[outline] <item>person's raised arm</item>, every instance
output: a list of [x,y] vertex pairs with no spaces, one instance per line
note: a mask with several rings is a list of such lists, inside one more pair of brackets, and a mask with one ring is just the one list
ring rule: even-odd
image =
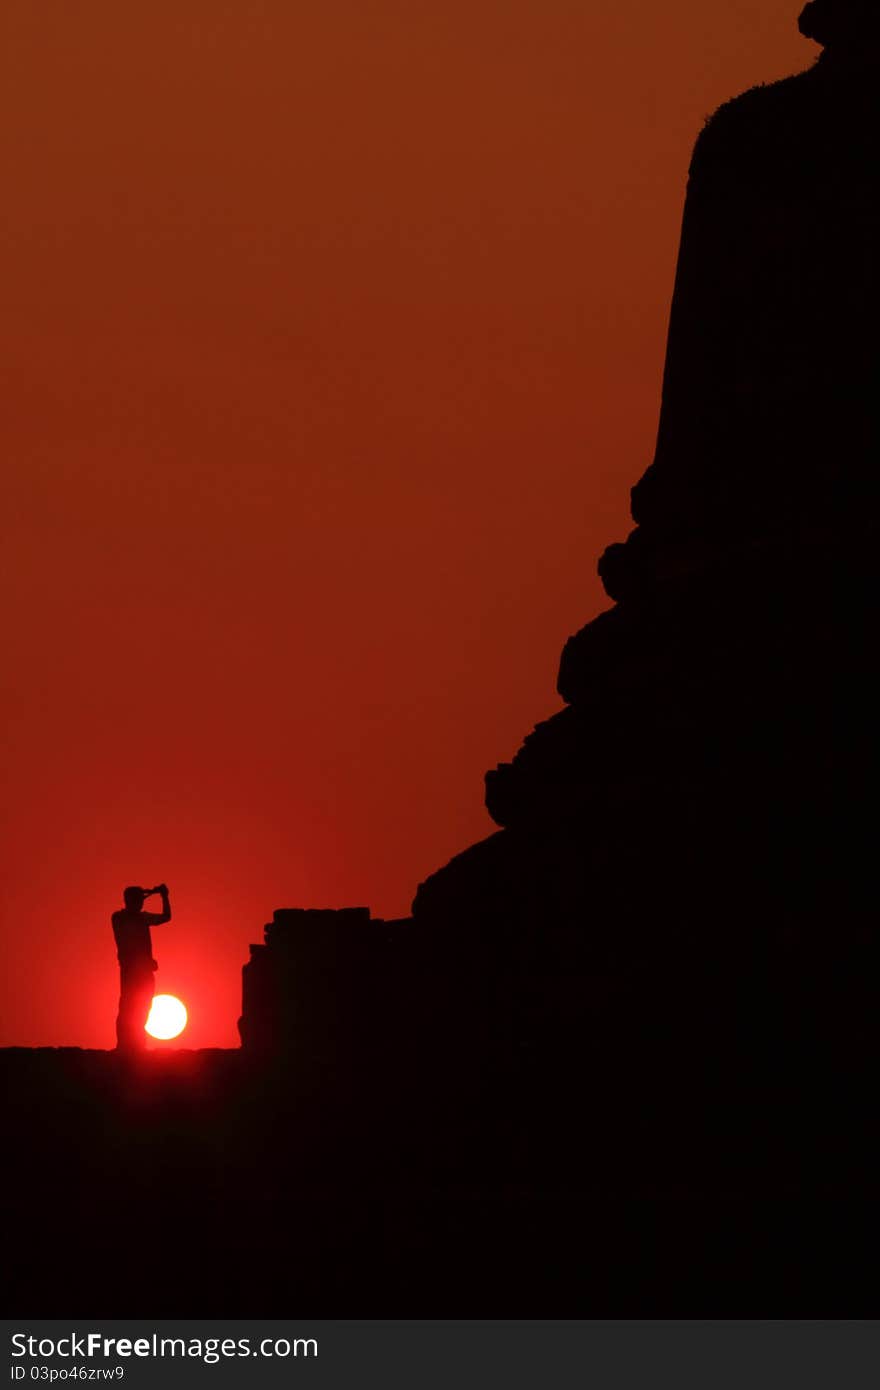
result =
[[162,901],[162,912],[159,914],[150,914],[151,924],[156,925],[166,923],[170,921],[172,916],[170,904],[169,890],[166,884],[160,884],[150,892],[160,894]]

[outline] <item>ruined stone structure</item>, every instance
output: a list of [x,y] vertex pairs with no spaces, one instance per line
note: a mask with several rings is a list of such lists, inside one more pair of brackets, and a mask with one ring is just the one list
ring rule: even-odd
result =
[[[585,1160],[617,1171],[654,1143],[658,1106],[676,1118],[678,1144],[664,1159],[674,1170],[685,1152],[736,1165],[743,1158],[729,1131],[753,1131],[764,1109],[778,1118],[761,1151],[790,1166],[819,1108],[847,1103],[847,1134],[861,1133],[867,1058],[875,1055],[873,983],[876,960],[875,798],[878,779],[877,519],[880,422],[877,8],[854,0],[817,0],[802,16],[802,28],[827,46],[815,66],[793,78],[747,92],[718,111],[698,138],[690,173],[670,328],[656,455],[631,497],[636,530],[602,557],[599,570],[613,605],[570,639],[562,655],[558,686],[565,708],[535,729],[513,760],[486,775],[487,805],[500,831],[458,856],[419,887],[410,926],[393,928],[407,943],[397,985],[374,1015],[374,1028],[406,1035],[427,1061],[501,1106],[526,1095],[543,1146],[582,1172]],[[291,956],[270,946],[247,970],[272,984],[275,1020],[305,991]],[[359,939],[358,987],[369,997],[385,973],[385,928],[364,919],[350,929]],[[242,1033],[249,1046],[258,1027],[250,982]],[[398,1003],[416,997],[421,1007],[404,1031]],[[591,1114],[573,1117],[572,1097],[586,1094]],[[313,942],[297,959],[311,972]],[[313,929],[297,918],[297,942]]]
[[330,1062],[357,1046],[359,1035],[369,1036],[394,1007],[394,998],[403,989],[409,958],[406,923],[373,919],[368,907],[334,910],[278,909],[264,929],[264,943],[251,946],[249,962],[243,967],[242,1017],[238,1023],[244,1048],[261,1055],[288,1048],[314,1063]]
[[719,110],[699,136],[691,167],[672,313],[656,456],[632,494],[636,531],[604,553],[599,570],[614,605],[570,640],[563,653],[558,688],[567,708],[536,729],[513,760],[487,776],[487,805],[503,832],[461,856],[419,888],[414,920],[429,930],[455,919],[509,950],[514,939],[539,958],[613,962],[626,973],[641,954],[649,971],[692,969],[697,953],[748,955],[747,941],[783,954],[816,933],[822,951],[850,950],[874,907],[872,788],[877,774],[876,548],[880,429],[878,112],[876,8],[839,0],[831,42],[815,66],[794,78],[748,92]]

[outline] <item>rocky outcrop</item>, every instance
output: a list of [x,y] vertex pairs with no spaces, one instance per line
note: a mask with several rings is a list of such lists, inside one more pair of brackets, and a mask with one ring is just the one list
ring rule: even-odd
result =
[[[384,926],[352,921],[353,987],[318,961],[329,945],[306,944],[298,917],[286,946],[271,944],[247,968],[266,985],[270,1045],[309,1046],[294,1019],[356,1019],[336,1062],[369,1036],[373,1075],[396,1066],[400,1090],[442,1118],[438,1129],[460,1146],[458,1174],[467,1182],[481,1163],[495,1181],[604,1185],[631,1193],[643,1186],[765,1190],[771,1182],[824,1183],[832,1167],[867,1173],[880,1157],[869,1099],[877,1051],[874,991],[878,959],[875,857],[880,669],[877,652],[878,378],[878,50],[873,20],[852,40],[863,5],[818,3],[803,23],[829,46],[809,72],[744,94],[713,116],[696,144],[686,202],[655,459],[633,491],[634,532],[603,555],[599,569],[612,604],[567,642],[557,687],[565,707],[531,733],[512,760],[486,775],[486,803],[500,830],[456,857],[419,887],[410,923],[396,925],[391,988],[384,981]],[[255,1045],[255,1007],[242,1020],[245,1043]]]
[[[878,113],[876,8],[842,1],[809,6],[801,27],[830,46],[812,70],[730,101],[708,123],[697,143],[691,168],[672,311],[657,448],[651,467],[633,490],[634,532],[603,555],[599,571],[614,605],[569,640],[562,655],[558,689],[567,707],[534,730],[514,758],[486,775],[486,806],[504,832],[443,869],[418,890],[413,916],[426,929],[465,916],[503,943],[513,929],[551,935],[564,917],[569,933],[638,935],[660,914],[697,933],[722,920],[739,933],[759,917],[767,933],[795,917],[803,924],[831,911],[842,882],[863,920],[874,898],[867,861],[852,853],[869,839],[870,788],[877,770],[877,534],[880,431]],[[863,25],[862,47],[851,41],[856,26]]]
[[304,1065],[322,1068],[339,1064],[340,1059],[357,1052],[380,1031],[374,1024],[395,1011],[414,968],[407,923],[374,919],[366,906],[338,910],[278,909],[264,929],[264,943],[252,945],[242,973],[242,1014],[238,1024],[243,1045],[251,1054],[295,1053]]
[[[635,531],[600,560],[600,574],[613,605],[567,641],[557,687],[566,707],[534,730],[512,760],[486,774],[486,805],[501,831],[453,860],[420,887],[413,906],[414,925],[451,953],[466,939],[468,966],[488,983],[504,975],[506,1016],[521,1052],[511,1066],[556,1143],[570,1144],[557,1122],[579,1084],[590,1089],[592,1123],[617,1163],[653,1139],[618,1112],[621,1096],[650,1113],[649,1095],[661,1094],[677,1133],[675,1163],[707,1150],[707,1130],[764,1136],[767,1182],[774,1150],[815,1177],[822,1164],[810,1126],[820,1112],[848,1145],[866,1132],[867,1058],[877,1055],[870,982],[877,973],[875,854],[880,666],[876,647],[880,430],[878,113],[876,6],[859,46],[851,37],[866,8],[816,4],[805,28],[830,46],[810,71],[732,100],[709,121],[695,147],[686,201],[655,458],[631,496]],[[587,1173],[597,1157],[582,1135],[570,1145]],[[727,1165],[736,1144],[711,1160]]]

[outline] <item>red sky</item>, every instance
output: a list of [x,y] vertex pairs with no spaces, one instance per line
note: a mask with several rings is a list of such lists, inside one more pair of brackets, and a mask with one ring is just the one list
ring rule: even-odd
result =
[[419,880],[493,827],[482,807],[482,775],[557,707],[555,675],[563,640],[606,605],[594,570],[599,552],[628,531],[628,490],[652,457],[665,334],[689,149],[706,114],[740,89],[807,66],[817,50],[796,33],[797,0],[339,0],[5,0],[0,18],[3,443],[2,918],[5,987],[0,1044],[112,1046],[117,985],[109,917],[126,882],[169,881],[176,920],[156,932],[157,988],[182,995],[191,1009],[190,1046],[236,1044],[241,965],[274,907],[370,904],[376,914],[406,914]]

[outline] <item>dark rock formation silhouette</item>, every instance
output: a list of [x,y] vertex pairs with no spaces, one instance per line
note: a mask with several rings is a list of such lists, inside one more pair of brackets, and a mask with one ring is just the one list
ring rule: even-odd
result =
[[[565,708],[533,731],[513,760],[487,775],[487,805],[500,829],[425,881],[405,922],[374,922],[366,909],[316,913],[280,909],[244,970],[241,1054],[147,1056],[134,1071],[110,1055],[5,1053],[2,1062],[14,1143],[5,1190],[17,1250],[9,1312],[186,1314],[468,1316],[869,1316],[876,1315],[878,974],[876,852],[878,353],[877,5],[814,0],[801,23],[827,50],[808,73],[742,95],[713,116],[696,144],[687,197],[655,459],[633,492],[634,532],[602,557],[601,573],[613,605],[568,641],[558,686]],[[119,1278],[120,1212],[135,1209],[185,1231],[200,1263],[168,1279],[151,1249]]]
[[[297,944],[257,956],[274,1021],[260,1045],[291,1054],[299,999],[310,997],[307,1014],[347,1015],[350,1041],[335,1054],[336,1079],[382,1073],[387,1092],[430,1107],[438,1168],[447,1180],[560,1192],[734,1194],[780,1201],[785,1193],[873,1192],[879,1150],[870,1079],[877,1059],[875,818],[880,690],[876,644],[878,455],[878,108],[876,7],[816,2],[801,26],[828,46],[809,72],[747,93],[720,109],[699,136],[690,170],[655,458],[631,497],[636,530],[602,557],[599,570],[613,604],[567,642],[557,684],[566,707],[535,729],[513,760],[486,775],[487,806],[500,831],[461,854],[419,887],[409,925],[346,921],[357,965],[354,992],[316,965],[327,920],[290,917]],[[247,1047],[262,1025],[247,989],[243,1027]]]
[[487,978],[518,958],[529,1047],[599,1047],[607,1023],[595,1009],[596,980],[637,1055],[662,1048],[678,1026],[690,1039],[679,1062],[698,1049],[756,1084],[783,1061],[776,1043],[797,1038],[785,1064],[791,1085],[808,1070],[806,1055],[849,1073],[873,1026],[866,972],[875,950],[874,789],[877,777],[876,547],[880,429],[878,326],[878,7],[840,2],[809,6],[802,26],[829,46],[810,71],[741,96],[717,111],[698,139],[690,171],[655,458],[631,496],[636,531],[604,553],[599,571],[614,605],[570,639],[562,655],[558,688],[567,708],[536,728],[513,760],[487,774],[487,807],[503,831],[454,860],[419,888],[413,918],[421,930],[468,940],[469,957],[486,960]]
[[[878,431],[878,109],[876,7],[816,1],[801,26],[828,45],[810,71],[744,94],[717,111],[698,139],[691,167],[672,310],[656,457],[633,491],[634,532],[603,555],[599,570],[614,605],[568,641],[557,686],[567,707],[535,729],[512,761],[487,774],[487,806],[501,830],[457,857],[418,888],[411,926],[346,921],[357,980],[374,1013],[318,965],[321,921],[297,918],[296,951],[270,948],[247,968],[274,997],[269,1032],[245,999],[243,1038],[289,1050],[302,1012],[349,1016],[362,1063],[403,1037],[433,1091],[499,1137],[524,1101],[532,1123],[507,1146],[502,1166],[512,1180],[554,1171],[573,1184],[599,1172],[619,1183],[672,1180],[685,1161],[697,1185],[744,1180],[743,1135],[764,1133],[749,1181],[867,1166],[867,1061],[876,1055],[873,993],[877,955],[873,809],[878,773],[877,563]],[[590,1122],[571,1100],[586,1085],[590,1094]],[[816,1111],[833,1146],[815,1142]],[[674,1132],[658,1146],[659,1114]]]
[[807,37],[812,38],[822,45],[834,45],[839,50],[843,48],[857,49],[880,36],[880,22],[876,5],[873,0],[811,0],[802,11],[799,22],[800,31]]
[[243,968],[242,1016],[238,1023],[243,1045],[253,1054],[270,1055],[280,1050],[293,1050],[312,1065],[341,1065],[349,1054],[363,1048],[371,1037],[384,1033],[387,1020],[399,1017],[412,969],[407,922],[372,919],[369,907],[337,910],[278,909],[264,930],[264,943],[251,946],[250,960]]

